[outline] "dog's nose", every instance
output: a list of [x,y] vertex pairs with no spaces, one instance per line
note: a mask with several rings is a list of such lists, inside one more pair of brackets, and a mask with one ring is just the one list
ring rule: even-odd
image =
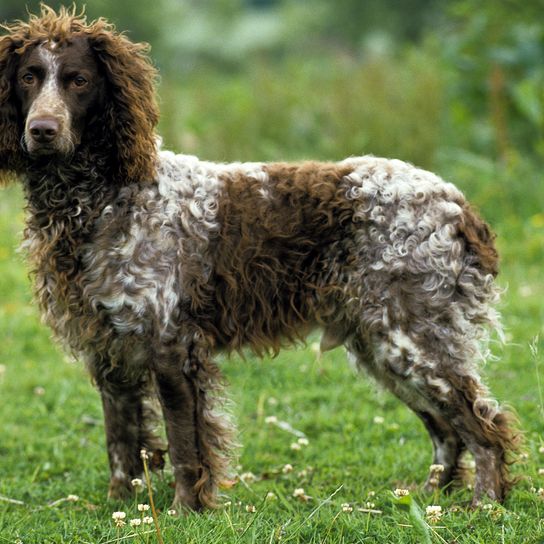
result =
[[53,118],[38,118],[31,121],[29,125],[29,131],[33,140],[38,143],[51,143],[57,136],[59,129],[59,122]]

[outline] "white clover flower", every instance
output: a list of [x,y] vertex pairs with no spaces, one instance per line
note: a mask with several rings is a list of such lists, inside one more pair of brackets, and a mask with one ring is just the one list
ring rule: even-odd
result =
[[376,495],[375,491],[371,490],[367,492],[367,497],[371,498],[375,496]]
[[301,450],[302,446],[297,442],[293,443],[291,443],[290,448],[295,451],[297,451]]
[[175,516],[177,515],[177,511],[174,509],[168,509],[167,511],[167,515],[170,516]]
[[302,437],[297,440],[299,441],[297,441],[300,446],[304,446],[304,447],[309,445],[309,441],[306,437]]
[[340,506],[342,507],[342,511],[347,513],[351,513],[353,511],[353,507],[348,503],[344,503]]
[[265,423],[270,424],[275,424],[278,422],[278,418],[276,416],[272,415],[273,416],[267,416],[265,419]]
[[138,511],[143,512],[148,511],[150,507],[148,504],[137,504],[139,505],[137,507]]
[[442,511],[442,507],[438,505],[430,505],[426,507],[426,514],[427,518],[431,523],[435,523],[439,521],[440,521],[441,518],[443,513]]
[[493,505],[489,503],[485,504],[484,504],[482,508],[485,510],[491,510],[493,509]]
[[149,455],[148,453],[145,449],[141,449],[140,454],[141,459],[143,460],[147,460],[149,459]]
[[544,446],[540,446],[538,451],[539,451],[540,454],[544,454]]
[[365,503],[365,507],[368,509],[374,509],[375,507],[375,503],[368,501]]
[[251,472],[246,472],[240,475],[240,480],[247,484],[255,482],[258,478]]
[[303,488],[296,488],[293,492],[293,496],[299,498],[297,497],[301,497],[305,496],[305,492]]
[[139,491],[143,489],[144,485],[142,479],[138,478],[136,478],[131,480],[131,485],[136,489],[134,490]]
[[129,525],[132,527],[136,527],[141,525],[142,521],[141,519],[137,518],[133,519],[132,518],[129,522]]
[[76,502],[80,500],[80,497],[77,495],[73,494],[69,494],[67,497],[67,501],[74,502]]
[[121,527],[125,525],[125,521],[124,520],[126,517],[126,513],[121,511],[117,511],[119,512],[115,512],[112,514],[112,518],[116,526],[117,527]]
[[398,489],[395,489],[394,494],[398,497],[408,496],[410,494],[409,491],[410,490],[400,488],[396,488]]
[[253,505],[249,505],[248,503],[245,508],[246,512],[251,513],[255,513],[256,511],[256,507]]
[[440,464],[431,464],[429,468],[430,472],[433,473],[440,473],[444,472],[445,468],[444,465]]
[[543,474],[544,476],[544,468],[539,468],[538,471],[538,475],[542,476]]
[[285,474],[287,474],[293,471],[293,466],[290,464],[285,464],[282,469],[282,472]]
[[142,518],[142,522],[143,524],[147,524],[149,525],[153,523],[153,518],[150,516],[145,516]]
[[537,491],[538,496],[542,499],[544,499],[544,488],[539,488]]
[[272,492],[268,492],[266,496],[266,500],[272,501],[277,500],[277,498],[276,494]]
[[376,416],[373,418],[373,422],[376,424],[383,424],[385,420],[384,421],[384,417],[380,416]]

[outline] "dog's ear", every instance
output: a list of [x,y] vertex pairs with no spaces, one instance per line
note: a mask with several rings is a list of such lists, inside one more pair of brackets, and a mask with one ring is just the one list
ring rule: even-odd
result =
[[20,145],[21,127],[13,89],[13,81],[19,56],[14,51],[18,46],[10,36],[0,37],[0,186],[11,180],[21,168],[22,158],[22,151]]
[[155,96],[155,86],[157,74],[147,55],[148,48],[147,44],[133,43],[122,34],[116,33],[111,26],[100,19],[95,25],[89,37],[90,44],[97,56],[104,70],[108,88],[105,109],[106,129],[111,135],[116,148],[117,176],[122,183],[145,181],[154,178],[157,149],[155,130],[159,116]]

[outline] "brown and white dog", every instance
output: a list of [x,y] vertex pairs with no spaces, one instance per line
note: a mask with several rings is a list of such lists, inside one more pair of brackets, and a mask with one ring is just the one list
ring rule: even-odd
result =
[[84,18],[64,9],[57,13],[44,7],[40,15],[6,27],[7,33],[0,40],[0,170],[5,180],[16,175],[22,180],[28,204],[24,246],[33,270],[35,290],[45,321],[68,349],[85,361],[102,397],[111,474],[109,496],[118,497],[130,490],[130,481],[142,473],[141,448],[154,452],[160,464],[162,446],[152,431],[153,413],[146,400],[157,396],[162,407],[175,479],[175,506],[197,509],[214,504],[217,486],[227,471],[232,434],[228,420],[221,413],[221,377],[212,354],[247,347],[262,355],[321,327],[323,350],[344,345],[356,364],[399,397],[425,422],[434,446],[434,462],[445,469],[428,480],[427,487],[448,485],[455,476],[464,450],[473,453],[476,464],[474,505],[485,495],[501,501],[508,487],[507,463],[519,440],[510,425],[511,418],[490,396],[478,373],[478,362],[485,357],[488,331],[500,329],[495,309],[497,256],[489,229],[470,208],[461,192],[435,175],[400,161],[369,157],[351,158],[338,163],[218,164],[160,150],[154,130],[159,116],[154,97],[155,72],[142,45],[132,43],[103,20],[87,23]]

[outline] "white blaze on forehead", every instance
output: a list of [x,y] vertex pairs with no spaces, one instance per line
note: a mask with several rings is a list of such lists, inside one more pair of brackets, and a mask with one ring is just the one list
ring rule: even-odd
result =
[[45,78],[41,89],[31,108],[28,116],[28,120],[40,116],[49,116],[54,117],[60,122],[61,126],[68,126],[70,115],[68,108],[63,99],[59,80],[60,64],[58,57],[44,44],[39,48],[39,54],[45,66]]
[[71,116],[68,106],[65,101],[63,96],[59,78],[61,63],[58,57],[51,49],[53,44],[45,43],[40,46],[38,51],[45,68],[45,77],[38,95],[32,104],[29,111],[26,122],[26,128],[28,132],[30,122],[37,118],[44,117],[53,117],[59,124],[59,133],[58,138],[60,146],[69,148],[71,140],[70,128]]

